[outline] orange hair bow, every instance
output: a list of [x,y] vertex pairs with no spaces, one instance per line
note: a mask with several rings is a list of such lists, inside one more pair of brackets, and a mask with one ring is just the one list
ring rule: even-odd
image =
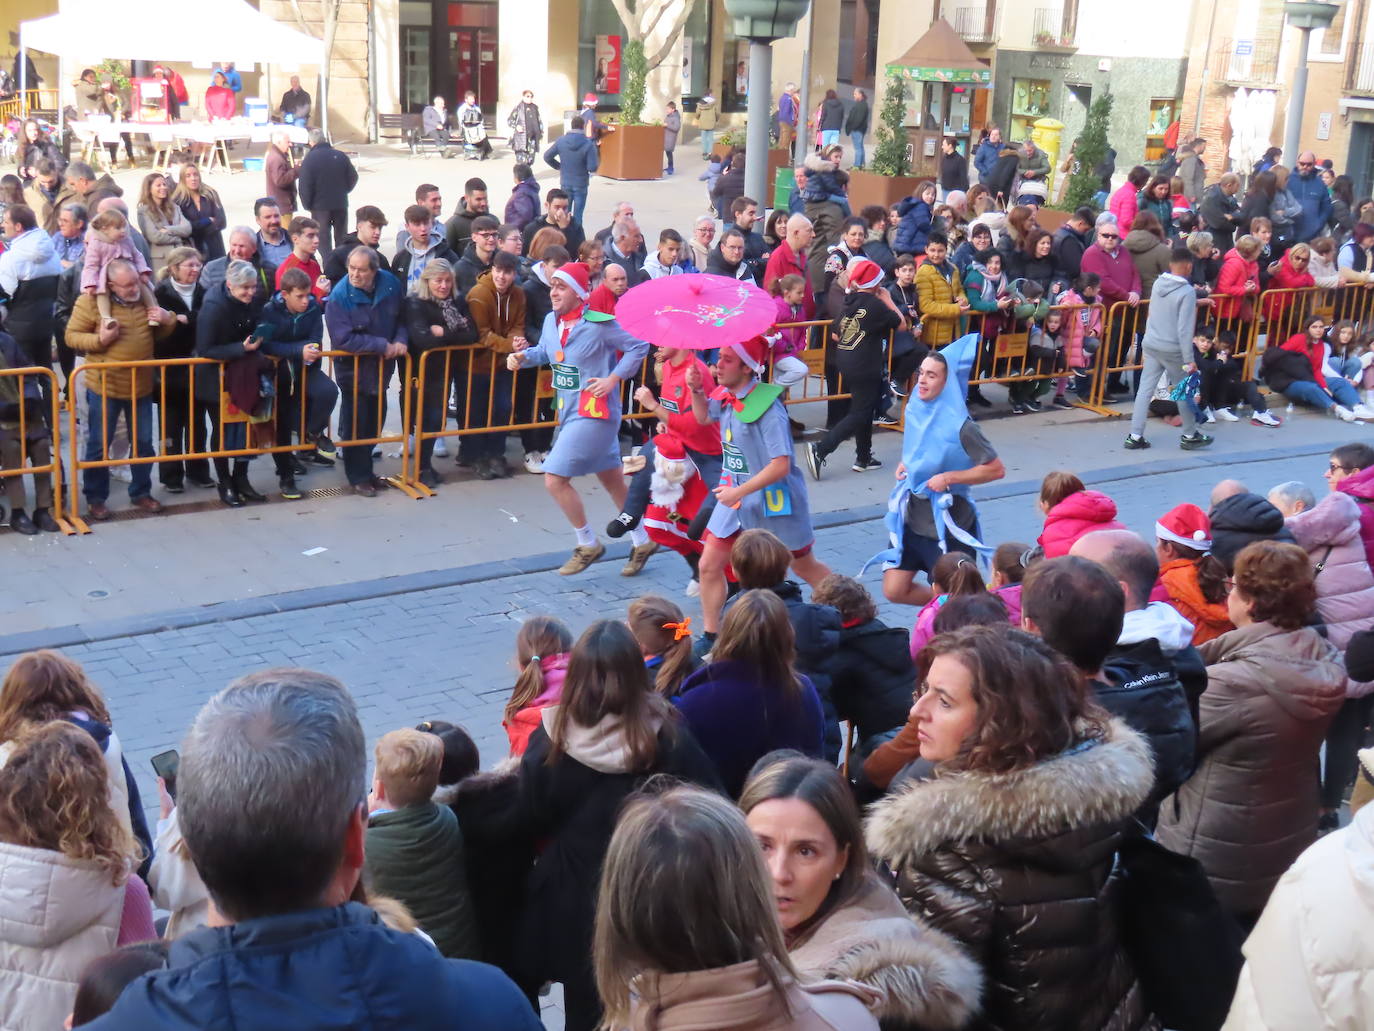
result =
[[663,629],[669,629],[674,631],[674,636],[673,641],[676,642],[682,638],[691,636],[691,617],[684,617],[683,622],[671,622],[663,624]]

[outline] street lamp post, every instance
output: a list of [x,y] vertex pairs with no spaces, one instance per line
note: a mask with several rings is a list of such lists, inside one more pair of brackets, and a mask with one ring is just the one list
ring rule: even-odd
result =
[[727,13],[734,21],[734,32],[737,38],[749,39],[750,45],[750,65],[747,117],[745,193],[767,207],[767,180],[772,80],[772,43],[777,39],[791,36],[809,4],[809,0],[724,0]]
[[1284,5],[1285,16],[1288,24],[1300,31],[1300,42],[1297,65],[1293,82],[1285,127],[1283,158],[1289,167],[1293,167],[1299,150],[1305,96],[1308,80],[1308,59],[1310,34],[1313,29],[1329,27],[1339,9],[1338,4],[1305,0],[1289,0]]

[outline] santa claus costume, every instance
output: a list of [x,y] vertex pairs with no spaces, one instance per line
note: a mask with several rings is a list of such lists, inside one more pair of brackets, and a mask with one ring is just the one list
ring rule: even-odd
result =
[[695,579],[699,559],[704,547],[700,539],[702,527],[694,526],[712,490],[681,441],[671,433],[660,433],[654,437],[654,454],[649,503],[645,511],[643,525],[651,540],[682,555],[692,570]]

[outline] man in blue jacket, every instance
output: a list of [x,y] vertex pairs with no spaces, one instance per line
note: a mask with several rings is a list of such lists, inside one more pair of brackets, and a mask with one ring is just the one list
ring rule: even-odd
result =
[[[380,435],[386,416],[386,395],[395,360],[408,354],[408,332],[401,312],[404,290],[393,274],[380,270],[377,251],[361,245],[349,254],[346,278],[334,286],[326,301],[326,322],[332,349],[350,352],[358,357],[334,359],[334,372],[343,397],[339,422],[342,438],[369,440]],[[378,490],[390,485],[372,472],[373,447],[372,443],[342,446],[345,473],[355,493],[365,497],[375,497]]]
[[974,166],[979,175],[980,182],[984,181],[991,173],[999,158],[1003,148],[1001,132],[999,128],[994,127],[989,130],[988,138],[981,142],[977,147],[974,158]]
[[543,157],[545,161],[560,172],[560,186],[572,200],[573,219],[580,224],[586,204],[590,174],[599,168],[599,152],[586,121],[579,115],[572,118],[570,132],[563,135],[545,150]]
[[1317,171],[1315,154],[1309,150],[1298,156],[1296,174],[1290,177],[1288,187],[1289,191],[1302,207],[1302,214],[1297,227],[1297,239],[1302,242],[1314,239],[1325,230],[1332,216],[1332,205],[1330,196]]
[[303,1031],[328,1028],[493,1031],[534,1031],[542,1026],[526,998],[502,972],[485,964],[445,958],[425,938],[389,929],[373,909],[351,900],[365,861],[367,754],[355,704],[340,681],[306,669],[277,669],[246,675],[231,684],[202,707],[184,743],[179,772],[177,811],[186,846],[214,904],[210,925],[183,934],[171,944],[168,966],[130,984],[109,1013],[86,1026],[107,1031],[226,1031],[231,1028]]

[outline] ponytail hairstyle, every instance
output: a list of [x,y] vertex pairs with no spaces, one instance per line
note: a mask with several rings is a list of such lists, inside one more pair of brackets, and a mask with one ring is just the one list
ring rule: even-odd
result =
[[1158,542],[1176,558],[1188,560],[1195,566],[1198,586],[1204,600],[1210,604],[1218,604],[1226,601],[1228,593],[1226,585],[1228,575],[1224,565],[1209,551],[1201,551],[1189,548],[1172,541],[1162,540]]
[[503,716],[506,722],[512,721],[516,713],[527,706],[544,691],[546,685],[540,659],[568,653],[572,645],[572,632],[560,621],[550,616],[535,616],[526,620],[518,632],[516,640],[517,661],[520,671]]
[[992,568],[994,572],[1000,574],[1007,585],[1016,585],[1022,583],[1026,572],[1025,560],[1031,547],[1021,542],[1005,542],[998,546],[993,555]]
[[[693,644],[689,623],[679,607],[673,602],[660,596],[646,595],[631,603],[628,610],[628,626],[646,656],[657,656],[661,658],[653,685],[655,691],[666,699],[676,695],[682,682],[693,669]],[[680,630],[689,631],[683,635]]]
[[962,552],[947,552],[937,560],[930,574],[932,584],[939,584],[945,594],[951,597],[977,593],[986,591],[986,585],[975,560]]
[[780,297],[789,291],[804,284],[804,278],[797,274],[789,274],[775,278],[769,288],[769,293],[775,297]]

